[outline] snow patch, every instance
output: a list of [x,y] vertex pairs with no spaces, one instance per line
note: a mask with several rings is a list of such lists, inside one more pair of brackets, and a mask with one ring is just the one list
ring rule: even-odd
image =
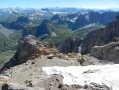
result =
[[84,85],[88,84],[86,85],[91,85],[91,83],[96,83],[101,85],[105,85],[113,89],[114,90],[119,90],[119,64],[115,64],[113,65],[102,65],[96,66],[98,65],[81,66],[77,66],[63,67],[53,66],[55,67],[44,67],[42,68],[43,72],[44,72],[48,75],[55,74],[59,74],[63,76],[64,77],[63,82],[64,84],[71,85],[75,84],[84,86]]

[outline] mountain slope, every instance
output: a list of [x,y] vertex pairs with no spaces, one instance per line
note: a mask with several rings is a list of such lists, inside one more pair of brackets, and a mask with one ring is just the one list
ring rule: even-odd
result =
[[81,27],[89,24],[96,23],[104,25],[106,25],[112,21],[113,19],[114,21],[114,17],[118,15],[119,15],[119,12],[114,13],[116,12],[106,12],[102,13],[91,11],[89,12],[88,13],[79,15],[75,22],[72,26],[72,29],[75,30]]
[[106,44],[112,42],[110,41],[114,41],[118,39],[119,35],[119,16],[117,16],[115,21],[114,21],[110,23],[103,29],[104,28],[96,30],[89,33],[84,40],[82,47],[82,53],[89,53],[90,52],[92,47],[95,46],[105,45]]
[[1,24],[0,29],[0,53],[8,50],[15,50],[16,48],[17,43],[18,41],[22,36],[22,31],[16,31],[12,29],[7,29],[5,26],[4,28]]

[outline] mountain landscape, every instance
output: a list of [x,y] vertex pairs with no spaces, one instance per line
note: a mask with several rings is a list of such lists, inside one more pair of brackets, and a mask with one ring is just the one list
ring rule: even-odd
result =
[[[2,26],[10,30],[11,31],[17,32],[18,36],[21,32],[22,33],[21,37],[23,37],[29,35],[33,35],[43,40],[53,41],[56,45],[56,47],[60,47],[61,46],[61,42],[64,42],[66,39],[71,38],[80,38],[84,37],[91,31],[104,27],[113,20],[115,19],[115,15],[116,17],[119,13],[119,12],[111,11],[104,11],[102,12],[101,10],[97,11],[93,10],[77,9],[73,8],[69,8],[61,9],[63,8],[45,9],[38,10],[30,9],[25,9],[17,8],[13,9],[11,8],[7,8],[5,9],[1,9],[0,13],[0,15],[5,19],[0,22]],[[11,15],[10,18],[11,20],[9,20],[11,22],[6,21],[6,18],[8,21],[9,18],[7,17],[3,17],[9,12],[8,16],[10,14],[14,15],[13,16],[14,18],[11,18],[12,17]],[[54,12],[58,12],[56,13],[54,15]],[[14,16],[15,13],[16,17]],[[49,12],[50,10],[50,14]]]
[[44,8],[40,9],[30,8],[1,8],[0,11],[0,90],[119,90],[119,81],[118,77],[119,67],[118,63],[119,63],[119,9],[100,10],[96,9],[74,8]]

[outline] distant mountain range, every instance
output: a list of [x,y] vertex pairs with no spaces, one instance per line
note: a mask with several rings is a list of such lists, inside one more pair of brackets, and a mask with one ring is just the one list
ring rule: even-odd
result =
[[[119,11],[119,8],[115,8],[103,9],[93,9],[77,8],[43,8],[39,9],[29,8],[0,8],[0,19],[1,17],[0,21],[5,21],[9,22],[13,21],[20,16],[27,16],[32,20],[36,20],[36,22],[38,17],[39,19],[37,20],[41,19],[39,20],[49,17],[51,17],[56,14],[65,15],[77,13],[80,14],[86,13],[92,11],[101,13],[106,12],[113,12],[117,11],[115,12]],[[4,14],[4,18],[3,16]]]
[[[59,47],[62,42],[69,38],[83,38],[90,32],[97,29],[102,28],[103,28],[109,23],[115,19],[115,16],[119,15],[119,12],[114,11],[110,10],[94,10],[79,8],[81,9],[75,8],[48,8],[36,9],[28,8],[30,9],[12,8],[1,8],[0,11],[0,23],[2,26],[1,30],[0,31],[1,35],[6,38],[6,36],[2,33],[7,32],[4,30],[8,30],[9,32],[7,33],[10,33],[7,38],[6,41],[7,43],[7,40],[12,41],[8,39],[11,34],[11,33],[15,32],[14,33],[12,38],[15,38],[13,42],[15,43],[19,40],[16,39],[19,39],[25,36],[29,35],[33,35],[42,40],[52,41]],[[1,51],[4,51],[8,49],[5,49],[1,48]],[[14,44],[13,44],[9,47],[14,47]],[[1,38],[2,41],[5,41],[4,40],[4,38]],[[4,42],[1,44],[4,45]],[[7,29],[4,29],[5,28]]]

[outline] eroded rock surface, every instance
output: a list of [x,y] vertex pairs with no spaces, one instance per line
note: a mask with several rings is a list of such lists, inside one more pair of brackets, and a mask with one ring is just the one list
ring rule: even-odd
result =
[[111,42],[111,43],[101,46],[96,46],[92,48],[90,55],[91,55],[99,59],[102,59],[116,63],[119,63],[119,42]]

